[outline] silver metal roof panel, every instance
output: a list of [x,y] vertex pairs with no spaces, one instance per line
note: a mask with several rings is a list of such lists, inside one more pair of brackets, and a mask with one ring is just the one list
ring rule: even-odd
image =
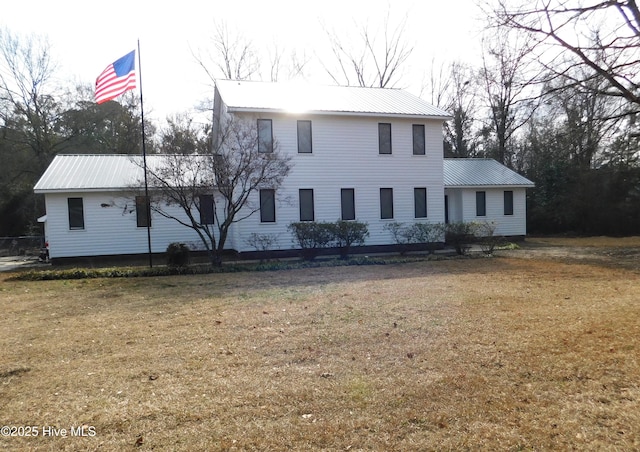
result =
[[528,179],[493,159],[467,158],[454,158],[450,159],[444,159],[444,186],[453,188],[456,187],[474,187],[507,186],[534,187],[534,183]]
[[398,89],[335,86],[323,85],[319,86],[293,82],[287,83],[223,80],[217,80],[216,87],[229,112],[271,112],[329,114],[421,117],[446,120],[450,118],[450,114],[405,91]]

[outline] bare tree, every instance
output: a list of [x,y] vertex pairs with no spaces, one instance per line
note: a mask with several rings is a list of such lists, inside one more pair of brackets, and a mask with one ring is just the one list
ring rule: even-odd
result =
[[304,71],[309,62],[309,56],[304,52],[300,53],[294,49],[289,51],[285,47],[281,46],[276,42],[268,49],[269,65],[269,80],[272,82],[279,82],[283,77],[287,80],[295,79],[300,77],[304,78]]
[[497,29],[493,35],[484,39],[483,63],[480,76],[483,87],[485,103],[489,111],[489,119],[485,128],[485,135],[494,137],[492,144],[486,147],[485,153],[508,166],[512,166],[512,155],[513,149],[510,145],[510,140],[514,135],[531,117],[539,100],[537,93],[533,92],[532,81],[537,79],[537,73],[532,72],[531,57],[532,48],[529,42],[516,36],[505,29]]
[[[560,77],[583,90],[596,90],[601,94],[625,98],[636,107],[627,112],[634,115],[640,109],[640,87],[638,80],[640,73],[640,13],[636,0],[609,0],[579,1],[543,0],[522,2],[518,7],[513,1],[499,0],[492,11],[495,25],[523,32],[536,41],[541,62],[553,77]],[[606,85],[589,83],[595,76],[607,81]],[[589,70],[574,71],[575,66],[583,66]],[[566,58],[567,53],[574,58]]]
[[452,119],[444,123],[445,142],[444,147],[445,157],[471,157],[475,155],[477,146],[473,139],[477,132],[477,101],[478,81],[477,71],[469,65],[458,61],[447,64],[441,64],[436,72],[436,64],[432,63],[428,84],[428,88],[423,86],[422,91],[429,89],[431,93],[431,103],[436,106],[452,114]]
[[[228,25],[225,21],[220,21],[215,23],[214,30],[211,41],[213,51],[208,51],[208,59],[206,62],[201,56],[196,56],[196,60],[208,75],[212,82],[219,78],[238,80],[250,80],[260,73],[261,62],[253,42],[245,38],[237,31],[230,31]],[[208,65],[212,64],[213,69]]]
[[2,115],[0,119],[4,125],[20,131],[17,136],[21,139],[20,146],[33,152],[40,167],[44,169],[55,153],[55,149],[64,140],[55,132],[55,124],[61,112],[61,108],[57,100],[51,82],[56,66],[51,57],[50,45],[47,39],[38,35],[20,36],[6,29],[0,29],[0,99],[7,108],[0,111]]
[[[571,163],[581,171],[585,171],[591,168],[599,156],[621,131],[622,122],[624,118],[616,114],[620,107],[620,99],[605,95],[601,93],[607,83],[602,77],[583,76],[576,73],[575,78],[589,79],[586,83],[576,87],[565,78],[552,81],[545,97],[545,103],[552,108],[551,114],[556,117],[558,124],[562,126],[561,140],[564,142],[563,146],[568,152]],[[574,71],[591,70],[586,67],[577,67]]]
[[[333,55],[335,66],[331,67],[323,63],[326,72],[336,84],[343,85],[369,87],[393,87],[401,79],[403,66],[411,55],[413,48],[406,39],[407,16],[403,18],[397,26],[393,27],[390,21],[389,10],[383,22],[381,30],[371,30],[368,24],[354,27],[358,33],[357,37],[352,37],[338,34],[334,31],[326,31]],[[356,47],[349,47],[348,43],[356,43]]]
[[261,188],[277,190],[290,170],[289,158],[282,155],[274,144],[273,152],[259,152],[258,147],[258,136],[257,127],[230,117],[220,125],[215,147],[209,152],[200,154],[166,155],[160,157],[160,163],[148,169],[150,191],[152,196],[151,210],[166,218],[172,219],[196,232],[210,257],[212,265],[220,265],[229,230],[233,224],[248,218],[260,209],[260,205],[252,199]]

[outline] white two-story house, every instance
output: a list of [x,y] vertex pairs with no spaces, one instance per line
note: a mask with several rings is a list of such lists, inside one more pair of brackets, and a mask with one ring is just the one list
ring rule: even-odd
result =
[[[255,250],[246,240],[252,233],[267,234],[276,238],[272,250],[290,250],[296,247],[287,227],[291,222],[353,220],[367,223],[370,234],[364,246],[378,248],[395,243],[385,225],[394,222],[404,223],[485,220],[508,224],[503,235],[522,236],[526,235],[525,189],[533,184],[495,161],[491,177],[469,177],[488,165],[475,162],[444,165],[442,125],[450,115],[406,91],[395,89],[304,85],[243,81],[219,80],[216,84],[214,107],[214,133],[219,119],[231,115],[256,127],[263,151],[268,152],[273,148],[291,158],[291,171],[277,191],[267,187],[253,194],[252,204],[262,206],[258,212],[233,225],[225,247],[242,253]],[[143,254],[147,251],[147,221],[138,204],[125,196],[134,181],[141,180],[141,165],[128,155],[58,155],[35,187],[35,192],[45,194],[46,216],[42,218],[52,259],[68,257]],[[173,220],[152,215],[150,233],[153,253],[162,253],[170,242],[199,243],[196,234]],[[451,168],[451,188],[445,185],[447,165]],[[486,203],[482,209],[469,205],[473,201]],[[485,199],[475,192],[490,193]],[[468,183],[460,180],[467,172]],[[157,156],[148,156],[151,165]],[[492,208],[494,201],[502,207]]]
[[279,248],[286,249],[293,245],[287,227],[293,221],[316,221],[357,220],[368,224],[369,232],[368,245],[384,245],[392,243],[384,225],[390,222],[444,222],[443,148],[442,125],[448,117],[447,113],[402,90],[350,87],[296,85],[255,82],[218,81],[216,88],[216,115],[234,115],[256,124],[262,142],[275,141],[280,152],[291,157],[292,170],[276,195],[268,216],[255,215],[236,225],[234,243],[242,250],[242,238],[255,231],[277,235]]

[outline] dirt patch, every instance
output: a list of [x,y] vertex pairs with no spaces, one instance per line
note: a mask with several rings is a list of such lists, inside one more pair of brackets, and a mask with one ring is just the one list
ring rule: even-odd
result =
[[633,270],[640,270],[640,237],[621,237],[619,238],[607,237],[561,238],[529,238],[520,244],[520,249],[511,251],[499,251],[499,255],[517,258],[526,258],[547,259],[572,263],[589,263],[613,268],[618,267]]

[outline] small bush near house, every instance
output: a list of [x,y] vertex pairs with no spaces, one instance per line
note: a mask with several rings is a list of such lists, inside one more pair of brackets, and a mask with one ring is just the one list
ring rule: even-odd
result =
[[265,234],[253,233],[249,235],[246,241],[248,245],[253,247],[256,251],[265,253],[272,250],[278,241],[278,235],[272,234]]
[[403,223],[393,222],[385,225],[384,229],[390,232],[394,241],[398,247],[402,256],[408,251],[410,244],[422,244],[427,251],[432,254],[438,246],[438,243],[442,241],[442,237],[444,232],[444,225],[440,223],[422,223],[420,222],[409,225],[404,225]]
[[442,242],[445,226],[441,223],[414,223],[411,227],[411,233],[410,235],[413,242],[423,244],[428,253],[432,254],[438,246],[438,242]]
[[414,232],[410,226],[405,226],[404,223],[392,222],[393,223],[388,223],[382,228],[390,233],[399,250],[400,255],[404,255],[408,250],[408,245],[413,242],[413,236]]
[[470,249],[472,244],[476,239],[476,232],[478,228],[478,224],[474,222],[455,222],[446,224],[445,231],[445,242],[453,246],[458,255],[466,255]]
[[169,245],[166,250],[167,262],[167,266],[170,267],[179,268],[188,266],[190,258],[190,251],[186,244],[174,242]]
[[495,235],[496,226],[497,226],[495,222],[480,222],[476,224],[476,228],[475,235],[477,236],[482,252],[487,255],[492,255],[496,247],[502,246],[505,242],[504,237]]
[[292,233],[294,241],[302,250],[301,254],[303,259],[308,260],[313,260],[319,253],[322,248],[326,248],[333,240],[333,224],[326,222],[295,222],[288,225],[288,228]]
[[348,257],[351,246],[356,246],[363,245],[366,239],[369,235],[368,224],[356,221],[350,221],[338,220],[332,225],[333,240],[340,249],[340,255],[343,259]]

